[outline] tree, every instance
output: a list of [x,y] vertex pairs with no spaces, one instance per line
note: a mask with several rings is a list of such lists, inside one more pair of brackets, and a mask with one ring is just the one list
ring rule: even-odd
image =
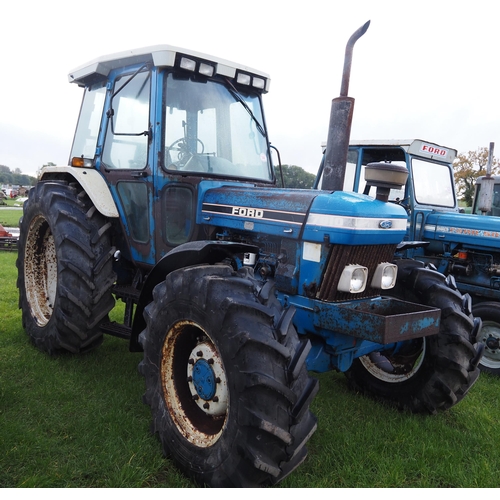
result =
[[[284,182],[284,187],[289,188],[304,189],[308,189],[312,188],[315,179],[315,175],[307,172],[302,168],[298,166],[292,165],[282,165],[283,178]],[[278,166],[276,169],[276,176],[278,180],[278,185],[281,185],[281,176]]]
[[[481,176],[486,175],[486,169],[488,161],[489,148],[483,147],[477,150],[459,154],[454,161],[454,178],[457,190],[457,194],[460,200],[465,202],[466,206],[472,206],[474,194],[474,188],[476,179]],[[500,162],[493,157],[491,173],[496,175],[500,170]]]
[[4,165],[0,165],[0,184],[17,185],[26,187],[35,185],[38,178],[23,174],[19,168],[17,168],[12,171],[9,167]]

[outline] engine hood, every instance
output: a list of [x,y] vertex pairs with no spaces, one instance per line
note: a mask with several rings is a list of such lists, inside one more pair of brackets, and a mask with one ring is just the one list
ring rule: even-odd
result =
[[332,243],[353,245],[368,244],[392,244],[402,242],[407,226],[407,213],[402,207],[389,203],[385,203],[364,195],[355,193],[281,189],[224,186],[206,190],[202,197],[198,213],[200,223],[258,233],[271,234],[283,237],[322,243],[327,239]]
[[444,243],[460,243],[470,248],[483,248],[487,249],[493,247],[498,248],[500,245],[500,218],[496,217],[457,213],[439,213],[435,212],[428,215],[424,229],[424,239],[440,241]]

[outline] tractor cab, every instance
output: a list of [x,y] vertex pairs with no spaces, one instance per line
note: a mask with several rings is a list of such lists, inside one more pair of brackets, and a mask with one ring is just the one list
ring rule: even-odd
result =
[[490,176],[490,179],[493,179],[493,188],[492,195],[490,199],[490,204],[488,204],[487,210],[481,210],[480,203],[482,190],[484,182],[492,182],[489,180],[487,181],[487,175],[479,178],[476,181],[473,204],[472,211],[473,214],[481,215],[500,216],[500,176]]
[[[100,172],[111,192],[131,254],[129,258],[140,265],[152,265],[172,248],[185,242],[200,239],[196,222],[196,204],[200,182],[204,179],[244,182],[273,185],[274,179],[261,100],[261,96],[269,87],[269,75],[224,60],[169,46],[162,45],[101,57],[70,72],[69,81],[86,88],[70,157],[70,165]],[[93,200],[99,208],[100,199]]]

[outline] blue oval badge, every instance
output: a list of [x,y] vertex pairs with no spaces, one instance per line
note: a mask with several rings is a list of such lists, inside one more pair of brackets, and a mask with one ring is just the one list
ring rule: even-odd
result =
[[390,220],[382,220],[381,222],[380,220],[379,226],[384,229],[388,229],[392,228],[392,221]]

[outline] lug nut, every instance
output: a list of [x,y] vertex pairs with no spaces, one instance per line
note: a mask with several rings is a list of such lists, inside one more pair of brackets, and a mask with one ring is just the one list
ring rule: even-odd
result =
[[209,404],[207,401],[203,406],[203,408],[208,410],[209,408]]
[[203,352],[201,351],[199,351],[196,353],[198,357],[203,357]]

